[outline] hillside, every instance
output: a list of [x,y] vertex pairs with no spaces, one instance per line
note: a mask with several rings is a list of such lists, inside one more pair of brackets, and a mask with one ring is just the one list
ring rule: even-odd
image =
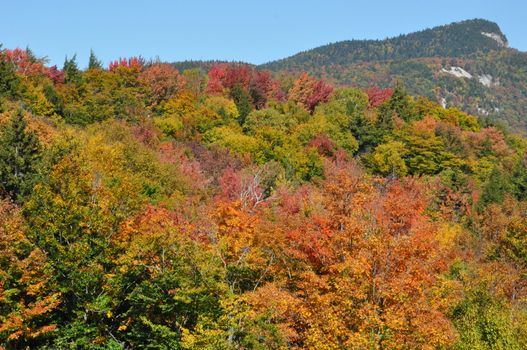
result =
[[[74,58],[66,61],[63,68],[50,67],[25,49],[5,49],[0,52],[0,349],[180,349],[184,350],[315,349],[429,349],[446,350],[527,349],[527,139],[455,109],[446,107],[422,97],[409,95],[399,83],[392,89],[338,87],[305,73],[283,80],[247,64],[214,64],[207,74],[195,69],[180,72],[172,65],[133,58],[116,60],[105,68],[92,53],[89,69],[80,70]],[[449,74],[467,75],[464,70],[453,68]],[[442,62],[425,59],[422,67]]]
[[[464,54],[478,45],[447,49],[461,57],[421,57],[383,61],[358,61],[341,72],[340,80],[356,86],[384,85],[400,75],[431,98],[412,95],[399,83],[387,88],[342,87],[304,72],[273,74],[249,64],[218,62],[185,62],[176,69],[172,63],[147,62],[139,57],[121,58],[104,67],[92,51],[87,69],[80,69],[74,56],[57,69],[27,50],[6,48],[0,51],[0,349],[179,349],[184,350],[349,349],[527,350],[527,137],[447,105],[451,103],[501,108],[506,98],[517,99],[508,83],[523,88],[524,55],[494,45],[483,36],[485,50]],[[450,26],[418,35],[446,43]],[[497,28],[475,21],[472,32]],[[478,95],[462,101],[454,92]],[[399,38],[407,47],[412,40]],[[511,110],[502,109],[504,119]]]
[[242,62],[235,62],[216,60],[209,60],[205,61],[201,60],[188,60],[186,61],[181,61],[173,63],[173,66],[181,72],[185,70],[198,69],[204,72],[207,72],[215,66],[222,64],[228,64],[232,63],[237,64],[245,64],[249,65],[248,63]]
[[468,20],[383,40],[356,40],[344,41],[326,45],[294,55],[290,57],[265,64],[260,67],[276,71],[281,70],[309,69],[331,65],[346,65],[361,62],[400,60],[424,57],[462,57],[479,52],[487,52],[493,50],[499,50],[507,47],[507,40],[496,23],[483,20]]
[[365,88],[375,85],[383,87],[393,86],[397,80],[401,80],[412,94],[426,96],[435,100],[445,106],[453,106],[493,122],[499,122],[516,130],[527,131],[527,54],[507,47],[507,39],[496,23],[483,20],[469,20],[383,40],[357,40],[340,42],[319,47],[287,58],[261,65],[260,68],[278,72],[290,72],[307,71],[317,76],[327,78],[339,85],[348,85]]

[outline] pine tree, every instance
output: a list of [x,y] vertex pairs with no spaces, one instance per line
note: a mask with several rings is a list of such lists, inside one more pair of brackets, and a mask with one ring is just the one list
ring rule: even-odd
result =
[[511,186],[509,178],[497,167],[494,167],[490,174],[486,184],[483,189],[479,204],[480,209],[482,209],[487,205],[491,203],[502,203],[505,195],[507,193],[511,190]]
[[[5,53],[0,50],[0,97],[9,96],[16,96],[18,88],[19,80],[16,74],[15,69],[12,63],[8,62],[5,58]],[[1,50],[1,44],[0,47]]]
[[13,200],[20,201],[31,189],[37,174],[37,165],[40,159],[40,145],[37,137],[35,133],[27,130],[27,124],[23,116],[23,112],[19,109],[12,117],[9,123],[4,129],[0,137],[0,195],[9,197]]
[[65,75],[65,81],[68,82],[77,82],[80,77],[80,71],[77,64],[76,59],[76,53],[71,59],[65,58],[64,66],[63,67],[63,71]]
[[236,84],[231,91],[231,95],[237,107],[239,114],[238,120],[240,125],[243,125],[247,116],[252,110],[251,98],[248,92],[243,89],[240,84]]
[[88,69],[102,69],[102,63],[95,55],[93,50],[90,50],[90,54],[89,59]]

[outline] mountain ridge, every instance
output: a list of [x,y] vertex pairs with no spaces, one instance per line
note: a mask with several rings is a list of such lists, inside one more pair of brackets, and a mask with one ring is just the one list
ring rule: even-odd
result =
[[[348,63],[354,63],[374,60],[379,61],[398,59],[424,57],[458,57],[482,51],[499,49],[508,47],[508,40],[501,30],[497,23],[482,19],[472,19],[434,27],[385,39],[345,40],[316,47],[285,58],[268,62],[258,66],[270,70],[284,70],[283,64],[292,61],[311,59],[323,63]],[[466,46],[459,45],[460,35],[467,39],[471,39]],[[379,50],[378,45],[392,45]],[[357,53],[357,49],[362,51]]]
[[[445,107],[455,107],[486,120],[523,133],[527,133],[527,53],[509,47],[507,38],[497,23],[483,19],[471,19],[430,28],[385,39],[363,40],[347,40],[328,44],[300,52],[292,56],[258,65],[252,65],[259,69],[268,70],[276,74],[297,74],[304,71],[316,77],[326,79],[338,86],[350,86],[366,89],[373,86],[386,87],[393,87],[397,81],[402,82],[410,94],[424,96],[436,101]],[[177,69],[197,68],[207,71],[217,63],[229,63],[224,61],[185,61],[173,63]]]

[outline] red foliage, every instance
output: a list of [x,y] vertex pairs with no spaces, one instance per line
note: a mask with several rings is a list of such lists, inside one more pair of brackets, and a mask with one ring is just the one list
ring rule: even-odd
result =
[[223,81],[225,80],[226,72],[224,65],[218,65],[211,68],[208,74],[209,78],[206,90],[207,93],[216,94],[221,94],[224,92],[224,88]]
[[335,144],[327,135],[323,134],[318,134],[308,143],[308,147],[312,147],[317,149],[318,153],[321,155],[329,157],[333,156],[335,151]]
[[38,59],[32,56],[27,50],[23,50],[18,48],[12,50],[6,49],[2,51],[4,59],[14,65],[17,73],[27,76],[44,75],[49,77],[54,83],[64,83],[64,73],[55,66],[45,68],[43,59]]
[[13,50],[7,49],[3,50],[4,56],[7,61],[11,63],[15,66],[18,73],[24,75],[30,76],[31,75],[36,75],[44,72],[44,68],[43,63],[39,61],[31,58],[27,51],[17,48]]
[[171,64],[163,63],[156,63],[145,69],[140,75],[139,79],[151,89],[151,103],[155,105],[159,104],[161,101],[166,100],[173,96],[184,88],[185,84],[185,80]]
[[317,271],[321,271],[335,260],[336,254],[334,248],[334,233],[331,228],[331,224],[326,219],[319,217],[314,217],[308,222],[289,232],[286,236],[289,242],[289,251],[291,255],[301,260],[308,261]]
[[390,88],[382,89],[376,86],[374,86],[365,91],[367,92],[369,103],[369,107],[374,108],[378,107],[380,105],[390,99],[393,93],[393,89]]
[[258,109],[263,108],[269,99],[283,99],[283,93],[278,82],[274,80],[269,72],[265,71],[259,71],[250,66],[241,64],[220,64],[213,67],[208,73],[209,79],[206,92],[213,94],[223,94],[227,93],[237,85],[250,94],[254,106]]
[[220,190],[218,195],[218,199],[225,201],[234,201],[238,199],[242,190],[242,179],[239,173],[237,173],[233,168],[229,167],[224,170],[222,175],[219,180]]
[[278,100],[282,100],[284,96],[279,84],[278,81],[272,79],[271,74],[267,71],[254,71],[250,84],[250,89],[253,100],[254,106],[258,109],[263,108],[268,99],[273,98]]
[[324,81],[310,76],[306,73],[303,73],[295,82],[289,93],[289,97],[290,99],[303,105],[308,111],[313,112],[316,106],[321,103],[327,102],[330,96],[333,91],[333,87]]
[[109,67],[109,71],[113,71],[118,68],[122,67],[124,68],[128,68],[134,70],[141,71],[143,67],[143,63],[141,58],[136,57],[132,57],[128,59],[124,58],[121,58],[112,62],[110,62]]
[[299,213],[304,203],[307,199],[311,193],[312,189],[309,185],[305,184],[293,192],[288,187],[284,186],[277,188],[276,193],[276,197],[278,201],[280,209],[280,213],[284,215],[293,215]]
[[412,180],[403,182],[396,181],[388,185],[387,190],[383,197],[379,199],[380,203],[373,202],[372,204],[377,212],[377,220],[391,235],[398,236],[408,234],[416,222],[422,221],[424,215],[424,211],[427,201],[423,193],[422,185],[415,181]]
[[45,73],[55,84],[62,83],[63,83],[65,78],[64,73],[63,71],[58,69],[56,65],[53,66],[48,68],[46,68]]
[[240,85],[244,89],[248,91],[252,73],[248,65],[232,64],[220,64],[213,67],[209,72],[209,81],[206,90],[207,93],[219,94],[223,93],[227,89],[232,89],[235,85]]

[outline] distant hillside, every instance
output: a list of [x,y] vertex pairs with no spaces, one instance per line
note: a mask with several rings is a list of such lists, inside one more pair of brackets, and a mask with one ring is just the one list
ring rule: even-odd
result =
[[496,23],[478,19],[455,23],[383,40],[356,40],[344,41],[326,45],[310,50],[299,53],[290,57],[265,64],[260,67],[272,70],[291,70],[311,68],[330,65],[344,65],[361,62],[396,60],[424,57],[462,57],[474,53],[501,49],[507,46],[507,39]]
[[436,100],[445,106],[456,106],[468,112],[493,121],[499,121],[514,129],[527,130],[527,54],[508,48],[508,41],[497,24],[486,20],[475,19],[433,28],[384,40],[356,40],[334,43],[303,52],[287,58],[261,65],[260,68],[280,72],[292,72],[307,71],[317,76],[327,78],[340,85],[351,85],[365,88],[373,85],[390,86],[397,80],[403,81],[409,92],[415,95],[423,95]]
[[183,71],[189,69],[199,69],[206,72],[216,65],[224,63],[238,63],[249,64],[244,62],[237,62],[217,60],[188,60],[184,61],[173,62],[173,66],[180,71]]

